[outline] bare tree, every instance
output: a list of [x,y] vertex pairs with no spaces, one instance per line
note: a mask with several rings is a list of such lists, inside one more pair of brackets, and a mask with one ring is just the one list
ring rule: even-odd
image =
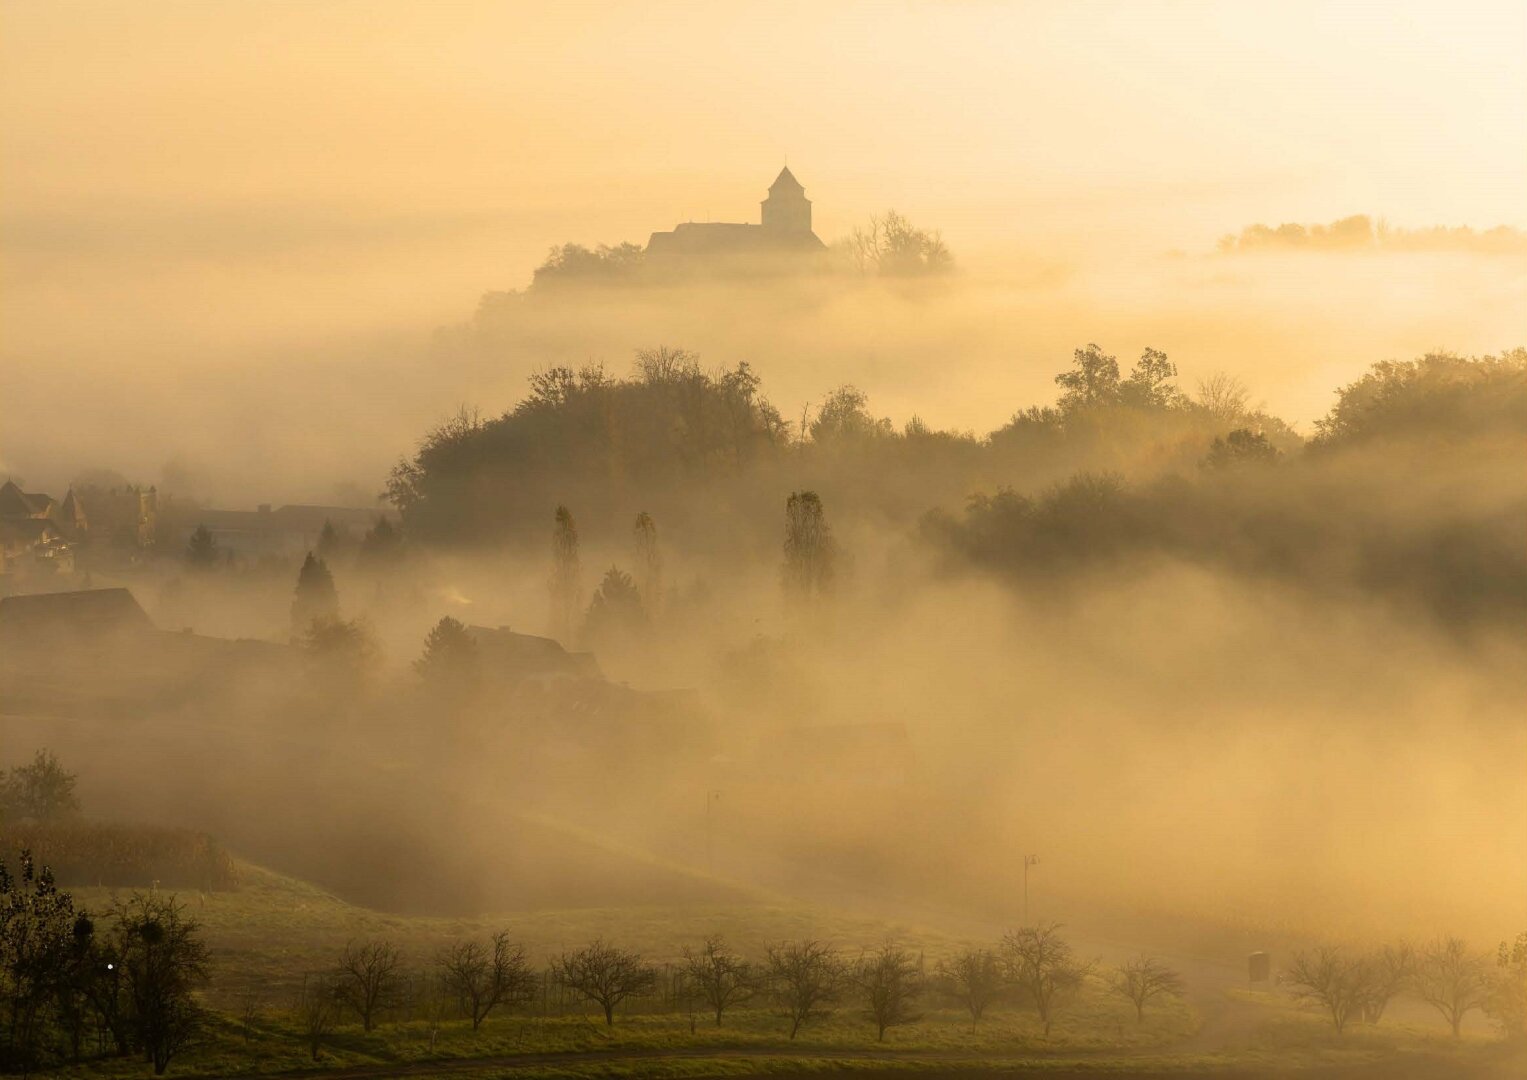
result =
[[937,968],[937,985],[941,993],[959,1004],[970,1014],[973,1027],[981,1020],[987,1008],[1001,996],[1007,985],[1004,969],[1000,959],[991,950],[977,949],[963,952],[948,960],[940,962]]
[[816,940],[770,946],[767,955],[767,970],[770,989],[775,1000],[790,1021],[790,1038],[794,1039],[800,1027],[825,1013],[827,1007],[836,1001],[843,977],[843,968],[835,949]]
[[731,1006],[743,1004],[751,998],[757,990],[758,976],[751,964],[729,951],[721,937],[714,936],[706,939],[699,951],[684,950],[685,975],[700,997],[714,1013],[716,1026],[721,1026],[724,1011]]
[[1001,949],[1009,980],[1025,994],[1034,1006],[1048,1037],[1058,1006],[1084,983],[1092,965],[1077,961],[1069,944],[1060,935],[1060,925],[1053,923],[1019,929],[1004,935]]
[[471,1018],[473,1030],[477,1030],[485,1018],[500,1005],[510,1006],[529,999],[534,993],[536,979],[526,960],[522,949],[511,943],[506,930],[492,935],[489,948],[476,941],[459,942],[447,948],[438,958],[446,988],[455,996],[462,1011]]
[[1223,420],[1235,420],[1247,415],[1250,392],[1243,382],[1234,376],[1222,371],[1214,373],[1199,381],[1197,385],[1197,403],[1212,415]]
[[1437,1010],[1449,1024],[1455,1038],[1460,1035],[1462,1022],[1469,1012],[1484,1009],[1490,1000],[1491,982],[1489,969],[1484,957],[1471,952],[1461,939],[1445,938],[1423,950],[1416,962],[1414,985],[1417,996]]
[[656,973],[643,963],[639,954],[623,950],[597,940],[584,948],[561,956],[555,966],[557,975],[567,987],[602,1008],[608,1026],[612,1026],[615,1008],[628,998],[648,991],[655,985]]
[[1360,1018],[1373,993],[1374,967],[1368,958],[1351,956],[1336,946],[1321,946],[1311,951],[1296,953],[1284,976],[1295,997],[1318,1005],[1327,1012],[1338,1034],[1343,1033],[1351,1019]]
[[1416,958],[1414,950],[1408,943],[1400,942],[1383,948],[1367,958],[1370,971],[1368,992],[1362,1004],[1361,1011],[1363,1021],[1369,1024],[1379,1023],[1390,1001],[1403,989],[1412,983],[1415,976]]
[[398,989],[402,954],[386,940],[377,939],[359,943],[347,943],[334,975],[336,993],[341,1003],[357,1012],[367,1033],[373,1029],[378,1012],[392,1003]]
[[1143,1022],[1144,1007],[1153,999],[1159,997],[1180,997],[1183,987],[1181,977],[1174,971],[1155,959],[1143,955],[1137,958],[1126,961],[1111,973],[1108,980],[1110,989],[1115,993],[1130,1000],[1137,1010],[1137,1022]]
[[323,1041],[332,1033],[339,1019],[340,1005],[334,984],[325,978],[315,977],[305,980],[294,1003],[293,1015],[308,1045],[312,1060],[316,1062],[321,1058]]
[[888,941],[878,951],[860,959],[850,972],[850,978],[865,1007],[867,1016],[877,1026],[877,1039],[883,1042],[888,1028],[914,1022],[921,1016],[913,1010],[922,990],[922,981],[917,961],[911,953]]

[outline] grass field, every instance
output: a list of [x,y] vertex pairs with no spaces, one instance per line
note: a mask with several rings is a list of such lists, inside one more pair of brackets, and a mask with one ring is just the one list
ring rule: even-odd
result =
[[[1251,1077],[1307,1068],[1322,1076],[1390,1076],[1367,1071],[1400,1058],[1427,1071],[1392,1076],[1486,1076],[1502,1049],[1481,1020],[1472,1036],[1457,1045],[1432,1029],[1393,1022],[1336,1036],[1322,1018],[1277,993],[1229,992],[1213,999],[1235,1021],[1236,1038],[1206,1043],[1199,1013],[1183,1000],[1155,1003],[1138,1024],[1130,1005],[1095,982],[1063,1008],[1047,1037],[1032,1011],[1015,1003],[996,1006],[979,1025],[943,1001],[929,997],[917,1022],[891,1030],[882,1044],[861,1008],[847,999],[791,1042],[784,1018],[763,1004],[731,1010],[721,1027],[660,991],[621,1010],[612,1029],[590,1008],[549,995],[516,1011],[495,1013],[474,1033],[466,1020],[441,1016],[420,989],[439,949],[452,940],[508,929],[536,966],[597,936],[640,952],[661,971],[671,970],[685,947],[719,932],[741,953],[758,956],[769,942],[810,937],[830,940],[848,956],[892,938],[923,955],[928,965],[964,943],[934,932],[786,902],[769,895],[730,905],[665,906],[520,912],[470,919],[395,916],[355,907],[306,883],[243,864],[238,892],[180,895],[202,927],[214,961],[206,1001],[217,1013],[206,1039],[171,1065],[171,1074],[190,1076],[345,1071],[357,1077],[442,1073],[460,1077],[682,1077],[800,1073],[825,1069],[916,1070],[964,1074],[1024,1070],[1090,1075],[1148,1076],[1175,1073]],[[315,1062],[290,1007],[305,978],[329,971],[347,940],[384,937],[402,949],[412,975],[403,1001],[369,1034],[350,1016],[324,1038],[321,1060]],[[148,1073],[140,1061],[106,1060],[61,1070],[67,1076],[128,1077]],[[75,898],[89,908],[105,907],[111,891],[82,888]]]

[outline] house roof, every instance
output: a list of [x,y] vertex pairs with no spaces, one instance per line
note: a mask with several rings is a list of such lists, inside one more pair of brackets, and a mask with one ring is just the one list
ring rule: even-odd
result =
[[40,515],[46,512],[53,502],[51,497],[42,493],[26,493],[11,480],[7,480],[0,488],[0,517],[30,517]]
[[321,531],[326,521],[331,521],[337,528],[369,528],[381,517],[396,521],[396,512],[380,507],[372,509],[310,505],[284,505],[274,509],[262,510],[232,510],[206,509],[198,511],[188,518],[215,530],[266,533],[290,533],[315,534]]
[[154,624],[127,588],[109,588],[92,590],[7,596],[0,600],[0,636],[25,636],[30,639],[40,635],[92,636],[123,631],[142,632],[155,630]]

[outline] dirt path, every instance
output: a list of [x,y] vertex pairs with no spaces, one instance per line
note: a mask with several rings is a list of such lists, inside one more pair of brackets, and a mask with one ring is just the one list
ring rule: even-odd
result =
[[[1409,1058],[1331,1066],[1276,1068],[1236,1065],[1205,1067],[1201,1061],[1176,1066],[1156,1061],[1133,1068],[1116,1056],[1102,1055],[1094,1062],[1072,1056],[984,1061],[953,1051],[858,1051],[793,1053],[775,1048],[742,1048],[723,1050],[699,1049],[583,1051],[508,1055],[344,1067],[325,1071],[296,1070],[250,1075],[246,1080],[290,1080],[315,1076],[360,1080],[484,1073],[508,1076],[525,1069],[587,1065],[634,1065],[699,1059],[723,1061],[769,1060],[768,1080],[818,1080],[837,1063],[852,1064],[852,1080],[905,1080],[909,1072],[951,1080],[996,1080],[1027,1072],[1075,1080],[1296,1080],[1521,1080],[1525,1060],[1520,1057],[1485,1059],[1465,1068],[1455,1059]],[[780,1063],[799,1062],[798,1073]],[[885,1062],[884,1070],[866,1063]]]

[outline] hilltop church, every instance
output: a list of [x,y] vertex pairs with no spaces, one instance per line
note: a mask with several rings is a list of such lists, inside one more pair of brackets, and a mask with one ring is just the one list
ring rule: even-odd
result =
[[789,168],[785,166],[768,190],[768,197],[761,202],[761,219],[758,224],[722,222],[684,222],[669,231],[653,232],[645,251],[649,265],[676,266],[691,262],[709,262],[725,259],[788,259],[793,263],[803,256],[816,256],[826,251],[826,245],[813,233],[811,202]]

